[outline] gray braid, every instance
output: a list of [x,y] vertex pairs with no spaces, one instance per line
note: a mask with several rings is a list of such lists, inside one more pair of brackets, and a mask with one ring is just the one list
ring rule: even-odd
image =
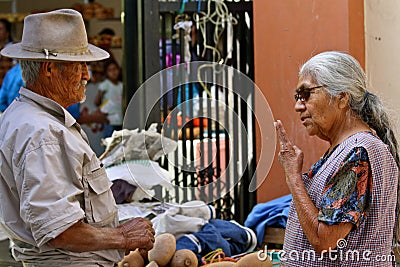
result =
[[376,95],[368,92],[365,95],[363,102],[364,104],[362,110],[359,114],[362,120],[375,130],[377,134],[385,144],[387,144],[391,153],[395,159],[398,166],[400,161],[399,158],[398,148],[398,144],[393,130],[392,129],[392,125],[387,114],[384,109],[383,105]]

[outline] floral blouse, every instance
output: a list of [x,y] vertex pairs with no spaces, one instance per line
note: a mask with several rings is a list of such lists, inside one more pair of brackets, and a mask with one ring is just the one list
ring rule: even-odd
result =
[[[355,227],[358,227],[365,217],[369,210],[369,203],[371,202],[372,180],[372,174],[368,156],[366,149],[362,147],[354,147],[340,165],[338,170],[327,183],[323,191],[320,210],[318,216],[318,220],[325,222],[329,225],[338,224],[344,222],[349,222],[353,223]],[[310,169],[308,175],[311,179],[334,151],[332,150],[330,154],[326,155],[313,165]]]

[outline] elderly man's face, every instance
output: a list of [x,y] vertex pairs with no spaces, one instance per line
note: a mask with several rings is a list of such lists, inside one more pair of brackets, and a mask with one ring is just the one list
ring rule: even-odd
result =
[[65,63],[60,63],[58,70],[58,76],[56,82],[57,91],[63,96],[63,101],[62,105],[67,106],[75,103],[82,102],[86,99],[85,91],[87,82],[90,78],[87,65],[85,62],[69,62]]

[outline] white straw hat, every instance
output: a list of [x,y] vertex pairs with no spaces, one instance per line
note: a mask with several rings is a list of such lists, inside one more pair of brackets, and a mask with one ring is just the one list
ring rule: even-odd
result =
[[102,49],[88,43],[87,35],[84,22],[80,13],[72,9],[61,9],[59,10],[44,13],[32,14],[25,17],[22,37],[22,41],[16,44],[10,45],[0,51],[1,55],[12,58],[39,61],[79,61],[83,62],[96,61],[108,58],[110,54]]

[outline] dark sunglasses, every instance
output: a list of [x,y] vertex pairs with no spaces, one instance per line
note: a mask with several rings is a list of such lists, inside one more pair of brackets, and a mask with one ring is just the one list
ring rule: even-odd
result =
[[302,102],[306,102],[309,98],[312,91],[319,88],[324,87],[324,85],[320,85],[318,86],[307,88],[302,88],[298,89],[297,93],[294,96],[294,98],[296,102],[300,100]]

